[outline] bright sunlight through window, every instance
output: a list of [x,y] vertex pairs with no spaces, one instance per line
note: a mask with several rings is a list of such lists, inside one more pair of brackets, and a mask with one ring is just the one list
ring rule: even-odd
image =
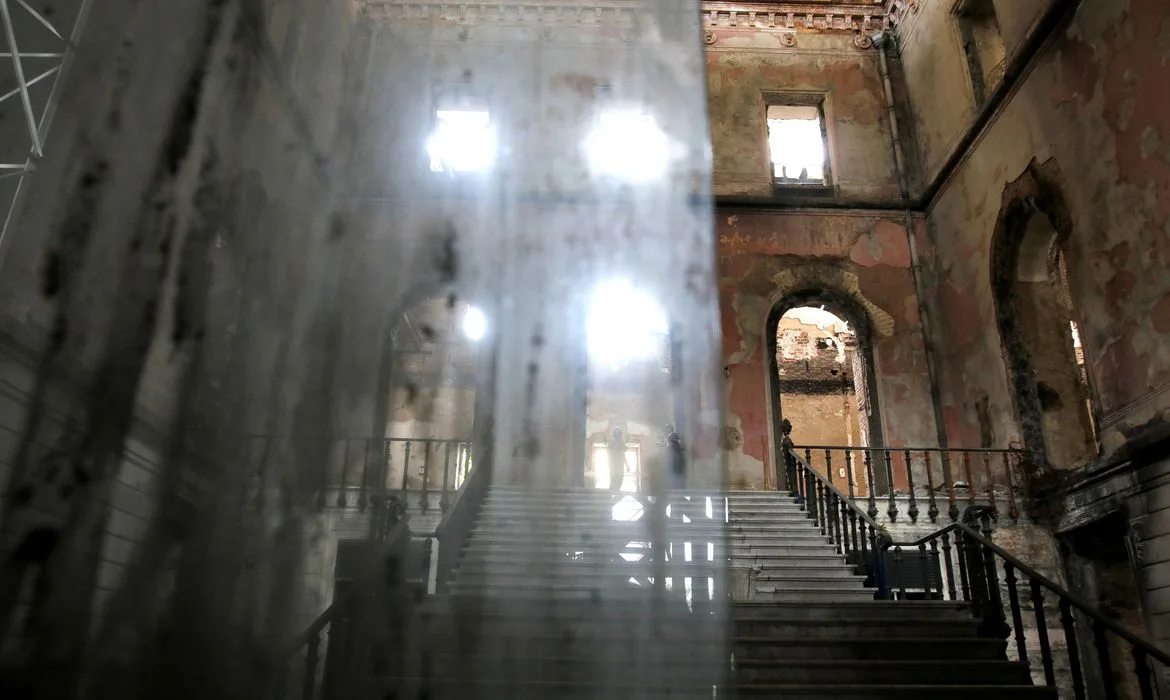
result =
[[482,339],[486,333],[487,329],[487,320],[485,314],[479,309],[473,306],[469,306],[464,313],[462,321],[462,329],[464,334],[469,340],[478,341]]
[[618,368],[635,361],[653,358],[661,351],[667,332],[667,318],[661,306],[645,291],[637,288],[627,280],[613,280],[600,283],[594,291],[589,306],[586,325],[588,356],[599,365]]
[[660,177],[666,172],[669,156],[669,140],[653,116],[633,109],[611,109],[602,112],[584,144],[585,151],[591,170],[597,174],[616,177],[633,182],[647,182]]
[[427,144],[431,172],[468,173],[487,170],[494,161],[496,153],[496,140],[487,109],[441,109],[435,112],[435,129]]
[[826,153],[819,107],[810,105],[796,105],[792,106],[770,105],[767,114],[769,150],[776,182],[792,184],[823,184],[825,179],[825,167]]

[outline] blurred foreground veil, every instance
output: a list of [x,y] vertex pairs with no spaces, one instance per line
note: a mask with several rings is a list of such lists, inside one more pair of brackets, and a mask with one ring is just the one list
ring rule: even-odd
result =
[[[7,698],[135,698],[712,697],[728,655],[720,632],[726,597],[714,550],[724,520],[710,506],[721,485],[719,349],[703,53],[697,0],[487,0],[469,3],[396,0],[46,0],[26,30],[80,28],[52,92],[25,89],[21,109],[41,113],[43,145],[0,240],[3,373],[0,555],[0,694]],[[685,497],[671,496],[662,426],[673,426],[686,452]],[[602,442],[618,426],[629,443],[624,480],[609,484]],[[494,507],[511,518],[496,543],[475,529]],[[506,550],[519,557],[473,571],[459,557]],[[577,538],[593,510],[603,514],[605,539]],[[13,110],[3,134],[37,126]],[[701,543],[681,528],[706,517]]]

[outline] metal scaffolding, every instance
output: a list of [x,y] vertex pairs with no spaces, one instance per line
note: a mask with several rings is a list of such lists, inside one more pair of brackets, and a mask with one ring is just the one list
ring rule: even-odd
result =
[[5,50],[0,56],[0,190],[0,202],[4,218],[0,234],[0,252],[5,248],[9,228],[24,188],[26,176],[33,171],[44,154],[46,141],[60,97],[64,76],[67,72],[88,14],[91,0],[76,0],[52,3],[23,0],[0,0],[0,19],[3,23]]

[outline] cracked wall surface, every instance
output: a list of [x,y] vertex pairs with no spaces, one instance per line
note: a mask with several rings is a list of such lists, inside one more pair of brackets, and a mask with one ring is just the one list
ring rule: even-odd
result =
[[[938,339],[949,432],[961,438],[973,432],[975,389],[982,386],[991,396],[996,432],[1003,442],[1018,439],[994,316],[990,285],[991,247],[1005,185],[1021,177],[1032,160],[1060,170],[1055,188],[1069,209],[1071,228],[1068,241],[1069,279],[1100,419],[1102,446],[1106,457],[1165,421],[1170,404],[1170,321],[1170,280],[1164,272],[1170,261],[1170,150],[1165,137],[1170,128],[1170,102],[1163,87],[1170,78],[1170,18],[1157,0],[1085,0],[1067,29],[1047,48],[1035,68],[948,183],[930,213],[940,323]],[[915,30],[925,36],[907,41],[904,58],[911,96],[919,121],[918,135],[930,172],[965,120],[956,110],[952,84],[964,84],[958,67],[947,63],[946,56],[962,57],[949,38],[951,17],[929,2]]]

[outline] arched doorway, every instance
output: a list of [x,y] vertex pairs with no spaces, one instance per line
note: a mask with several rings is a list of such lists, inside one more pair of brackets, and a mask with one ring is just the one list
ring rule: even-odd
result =
[[1075,305],[1070,286],[1067,253],[1067,228],[1062,207],[1050,195],[1046,198],[1030,197],[1010,207],[1003,218],[993,257],[993,286],[999,328],[1012,383],[1012,395],[1025,444],[1036,460],[1060,469],[1083,465],[1098,455],[1095,411]]
[[[772,307],[767,324],[769,344],[769,379],[772,403],[773,436],[778,449],[783,436],[781,425],[786,417],[793,425],[792,439],[799,444],[857,447],[882,446],[883,440],[873,356],[873,331],[864,308],[849,296],[826,290],[806,290],[785,296]],[[887,487],[885,475],[876,470],[872,487],[880,493]],[[864,469],[855,473],[859,494],[872,485],[864,483]],[[777,450],[776,464],[783,463]],[[780,472],[777,479],[782,482],[786,476]],[[787,488],[788,484],[778,483],[779,489]]]

